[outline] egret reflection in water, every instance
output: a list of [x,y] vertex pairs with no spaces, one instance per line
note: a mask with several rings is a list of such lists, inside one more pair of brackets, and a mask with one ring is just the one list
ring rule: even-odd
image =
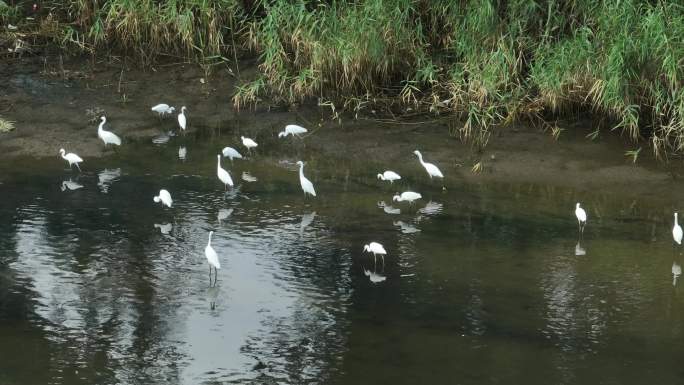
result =
[[227,209],[223,208],[224,209],[219,209],[217,216],[217,221],[218,219],[219,224],[223,221],[227,219],[232,213],[234,209],[232,208]]
[[168,234],[172,231],[173,227],[174,226],[170,223],[165,223],[167,224],[154,224],[154,227],[158,229],[159,229],[161,234]]
[[315,211],[308,214],[306,214],[302,215],[302,219],[300,223],[300,235],[303,234],[304,230],[313,222],[315,215],[316,217],[316,213]]
[[364,275],[368,278],[371,283],[375,284],[386,281],[386,276],[385,276],[380,273],[375,272],[377,271],[370,271],[372,270],[364,268],[363,267],[364,273]]
[[243,172],[241,176],[242,180],[246,181],[247,182],[256,182],[258,179],[250,174],[250,173],[246,171],[244,172]]
[[411,234],[416,233],[421,231],[421,230],[414,226],[414,225],[400,221],[394,221],[393,224],[394,226],[399,227],[400,231],[404,234]]
[[578,240],[577,244],[575,246],[575,255],[578,256],[582,256],[586,255],[586,251],[582,246],[580,241]]
[[102,193],[108,193],[110,187],[121,175],[121,168],[117,168],[115,169],[105,169],[98,173],[98,186]]
[[673,283],[672,281],[673,286],[676,286],[678,277],[682,275],[682,270],[681,265],[674,261],[671,269],[673,277]]
[[61,191],[71,190],[71,191],[80,189],[84,187],[82,184],[75,182],[70,179],[62,182],[61,187]]
[[185,146],[180,146],[178,152],[178,158],[183,161],[186,160],[187,152],[187,150]]
[[383,209],[384,212],[388,214],[396,215],[401,213],[401,210],[397,208],[392,207],[391,205],[387,205],[384,200],[377,203],[378,207]]

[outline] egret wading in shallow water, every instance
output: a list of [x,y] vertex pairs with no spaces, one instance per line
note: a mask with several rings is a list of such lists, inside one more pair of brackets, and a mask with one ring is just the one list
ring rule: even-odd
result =
[[316,195],[312,182],[304,176],[303,171],[304,164],[301,160],[296,163],[300,166],[299,174],[301,187],[305,195],[309,194],[315,197]]
[[443,174],[442,173],[439,169],[438,167],[431,163],[424,162],[421,154],[420,151],[416,150],[415,149],[414,153],[418,158],[420,162],[425,169],[429,175],[431,179],[434,177],[440,178],[444,178]]
[[681,245],[683,233],[682,227],[678,224],[678,213],[674,212],[674,225],[672,231],[673,238],[675,242],[679,245]]
[[233,183],[232,179],[230,175],[226,170],[221,167],[221,156],[219,153],[217,156],[217,175],[219,179],[225,186],[226,190],[228,189],[228,186],[232,187]]
[[393,201],[400,202],[404,201],[408,201],[411,205],[415,200],[421,199],[422,198],[421,194],[414,192],[410,191],[406,191],[393,197]]
[[79,164],[80,163],[84,160],[74,153],[65,153],[65,151],[62,147],[60,150],[61,157],[68,162],[70,169],[72,168],[72,165],[76,165],[76,166],[80,172],[81,170]]
[[372,253],[374,257],[374,263],[376,263],[377,255],[380,255],[382,260],[383,265],[384,267],[384,256],[387,254],[383,246],[379,243],[375,242],[371,242],[371,243],[364,245],[364,251]]
[[175,112],[175,107],[172,107],[167,104],[163,103],[155,105],[151,109],[152,111],[158,113],[159,117],[163,119],[166,115],[170,115]]
[[278,136],[280,138],[287,137],[285,136],[291,135],[294,137],[299,137],[303,134],[308,132],[309,131],[305,128],[297,125],[290,124],[285,127],[285,130],[279,133]]
[[209,269],[210,287],[211,285],[211,270],[213,266],[215,270],[214,285],[216,285],[217,277],[217,271],[221,268],[217,253],[215,251],[211,245],[211,241],[213,233],[213,231],[209,231],[208,243],[205,249],[205,255],[209,264]]
[[401,178],[401,176],[395,172],[391,171],[388,170],[381,174],[377,174],[377,178],[383,181],[390,181],[391,184],[393,184],[393,181],[402,179]]
[[166,189],[162,189],[159,191],[159,195],[154,197],[153,201],[157,203],[161,202],[163,207],[165,205],[171,209],[173,201],[169,192],[170,191],[164,190]]
[[223,156],[229,158],[231,162],[231,164],[234,158],[241,159],[244,157],[235,149],[231,147],[224,147],[222,151]]
[[253,139],[244,137],[245,136],[241,136],[241,140],[244,147],[245,146],[251,154],[251,148],[256,148],[258,145]]
[[587,221],[587,217],[586,213],[584,209],[580,207],[580,202],[576,203],[576,207],[575,214],[578,221],[579,230],[580,234],[583,234],[583,231]]
[[106,122],[106,117],[102,115],[101,120],[98,129],[98,136],[104,143],[106,148],[106,144],[111,144],[121,146],[121,139],[117,135],[112,132],[104,130],[103,127]]
[[181,111],[178,115],[178,118],[177,116],[179,127],[184,131],[185,131],[187,124],[187,120],[185,115],[185,111],[188,109],[184,106],[182,106]]

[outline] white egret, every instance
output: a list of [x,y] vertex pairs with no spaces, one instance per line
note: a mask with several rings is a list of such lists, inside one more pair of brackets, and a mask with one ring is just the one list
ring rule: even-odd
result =
[[211,239],[213,234],[213,230],[209,232],[208,243],[205,249],[205,255],[209,264],[209,269],[210,285],[211,287],[211,269],[213,265],[215,272],[214,284],[216,284],[217,276],[217,270],[221,268],[217,253],[215,251],[211,245]]
[[106,148],[106,144],[111,144],[121,146],[121,139],[117,135],[112,132],[104,130],[103,127],[106,122],[106,117],[102,115],[101,122],[98,127],[98,136],[104,143]]
[[280,138],[286,137],[287,135],[291,135],[294,137],[298,137],[302,134],[306,133],[309,131],[307,129],[298,125],[289,124],[291,125],[286,125],[285,130],[279,133],[278,136]]
[[576,207],[575,214],[578,221],[578,223],[579,229],[581,234],[583,234],[584,225],[585,226],[587,221],[587,217],[586,213],[584,209],[580,207],[580,202],[576,203]]
[[364,267],[364,272],[365,276],[369,277],[370,282],[374,284],[382,282],[386,280],[386,276],[380,274],[370,270],[366,270]]
[[426,170],[430,177],[431,178],[436,177],[440,178],[444,178],[443,174],[442,173],[439,169],[438,167],[431,163],[424,162],[422,156],[422,155],[418,150],[414,150],[414,154],[418,156],[420,162]]
[[61,191],[71,190],[71,191],[79,189],[84,187],[84,186],[76,182],[74,182],[70,180],[66,181],[63,181],[61,187]]
[[79,164],[79,163],[83,162],[83,159],[78,156],[77,154],[73,153],[65,153],[65,151],[62,147],[59,152],[60,152],[62,158],[68,162],[70,169],[71,169],[74,164],[76,165],[79,171],[81,171]]
[[229,158],[231,162],[236,158],[238,159],[242,159],[243,157],[237,150],[231,147],[224,147],[222,151],[223,156]]
[[188,109],[184,106],[182,106],[181,111],[178,115],[178,118],[177,116],[179,127],[183,130],[185,130],[187,125],[187,120],[185,115],[185,111]]
[[315,197],[316,195],[312,182],[304,176],[303,170],[304,164],[301,160],[296,163],[300,166],[299,174],[300,178],[300,183],[305,195],[309,194]]
[[393,181],[402,179],[401,178],[401,176],[395,172],[389,170],[377,175],[377,178],[382,180],[385,181],[390,181],[390,183],[393,183]]
[[672,231],[673,238],[676,243],[680,245],[681,245],[683,233],[682,228],[678,223],[678,213],[674,212],[674,225]]
[[251,153],[251,149],[257,147],[258,145],[253,139],[244,137],[245,136],[241,136],[242,143]]
[[372,253],[376,261],[377,255],[381,255],[382,260],[384,266],[384,256],[387,254],[383,246],[379,243],[375,242],[371,242],[371,243],[364,245],[364,251]]
[[673,262],[672,268],[673,280],[673,286],[676,286],[676,282],[678,277],[681,276],[682,272],[682,268],[681,267],[677,262]]
[[186,147],[180,146],[178,152],[178,156],[180,160],[185,160],[187,155],[187,151]]
[[169,192],[165,189],[161,189],[158,195],[153,198],[154,202],[158,203],[161,202],[163,207],[165,205],[171,209],[173,201]]
[[421,194],[415,192],[409,191],[407,191],[400,194],[401,195],[396,195],[393,197],[393,201],[401,202],[403,201],[407,201],[411,204],[416,200],[417,200],[422,198]]
[[162,118],[166,115],[170,115],[171,114],[175,111],[175,107],[170,106],[167,104],[163,103],[155,105],[151,109],[152,111],[158,113],[159,117]]
[[217,175],[219,179],[225,186],[226,190],[228,189],[228,186],[232,187],[233,183],[232,179],[227,171],[221,167],[221,156],[219,153],[217,156],[218,163],[217,164]]

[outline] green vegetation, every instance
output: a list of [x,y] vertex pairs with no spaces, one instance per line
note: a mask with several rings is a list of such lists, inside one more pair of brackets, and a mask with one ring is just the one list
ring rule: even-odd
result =
[[[265,96],[288,103],[316,99],[334,107],[354,111],[382,107],[394,113],[418,112],[446,114],[459,123],[453,132],[479,146],[485,146],[494,128],[521,120],[541,125],[557,137],[560,132],[545,121],[557,116],[586,112],[599,115],[608,127],[625,133],[631,140],[648,139],[657,157],[684,150],[684,6],[680,2],[621,0],[532,1],[374,0],[339,1],[253,0],[112,0],[97,2],[74,0],[50,2],[53,12],[41,19],[39,30],[59,31],[59,41],[93,52],[113,49],[140,58],[145,64],[165,55],[188,57],[204,63],[218,58],[226,62],[254,54],[260,58],[259,75],[240,84],[233,98],[236,107],[251,106]],[[0,7],[0,18],[7,21],[11,12]],[[590,135],[596,139],[598,129]]]

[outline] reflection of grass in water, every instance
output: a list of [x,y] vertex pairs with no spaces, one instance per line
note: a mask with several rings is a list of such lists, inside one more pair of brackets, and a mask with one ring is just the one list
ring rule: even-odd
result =
[[13,130],[14,128],[14,122],[4,119],[5,118],[0,118],[0,131],[1,133],[5,133]]

